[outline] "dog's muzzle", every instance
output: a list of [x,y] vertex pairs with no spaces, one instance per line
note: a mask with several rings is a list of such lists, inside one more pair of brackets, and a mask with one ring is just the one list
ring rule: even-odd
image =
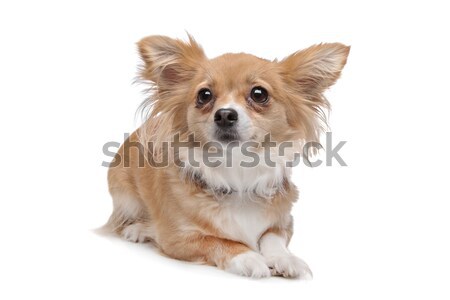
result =
[[224,108],[217,110],[214,116],[214,121],[216,125],[216,135],[217,139],[224,142],[228,142],[232,141],[239,140],[239,135],[236,128],[236,124],[238,123],[238,113],[235,109],[229,108]]

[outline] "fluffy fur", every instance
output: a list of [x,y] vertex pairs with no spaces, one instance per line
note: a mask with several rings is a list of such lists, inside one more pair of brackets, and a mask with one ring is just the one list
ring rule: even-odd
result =
[[[247,159],[238,153],[218,160],[233,167],[209,167],[204,164],[194,166],[188,163],[188,154],[186,149],[176,153],[185,166],[175,164],[174,154],[163,147],[164,141],[171,141],[176,133],[185,141],[191,133],[201,145],[215,140],[214,113],[221,108],[234,108],[240,116],[236,126],[241,141],[262,142],[268,132],[274,142],[293,141],[300,145],[302,141],[318,141],[320,133],[326,121],[324,112],[330,106],[322,93],[337,80],[348,56],[349,47],[337,43],[317,45],[295,53],[280,61],[270,61],[247,54],[226,54],[210,60],[192,37],[186,42],[161,36],[151,36],[140,40],[138,46],[143,62],[139,77],[150,84],[149,97],[142,107],[148,114],[148,119],[127,141],[133,143],[140,142],[155,160],[168,154],[170,163],[166,168],[154,168],[146,161],[141,165],[139,147],[133,147],[126,151],[123,145],[117,153],[114,166],[109,169],[108,180],[114,208],[106,227],[133,242],[153,241],[166,255],[177,259],[206,263],[244,276],[261,277],[280,275],[288,277],[307,277],[311,275],[307,265],[288,251],[287,246],[292,235],[291,207],[298,195],[296,187],[290,180],[290,172],[284,163],[292,159],[293,151],[281,156],[274,150],[270,155],[276,166],[266,165],[263,158],[258,166],[249,169],[238,165]],[[252,102],[249,98],[250,89],[260,85],[268,90],[269,102],[263,105]],[[196,101],[198,93],[204,87],[214,92],[214,100],[200,107]],[[193,155],[200,158],[204,153],[196,147]],[[256,150],[262,158],[263,150],[256,146]],[[154,147],[148,147],[150,141]]]

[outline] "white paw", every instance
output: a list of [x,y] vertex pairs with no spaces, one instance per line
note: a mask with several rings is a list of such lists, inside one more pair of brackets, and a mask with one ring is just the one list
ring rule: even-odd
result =
[[233,257],[226,268],[226,271],[236,274],[256,278],[270,277],[271,275],[270,271],[267,265],[263,256],[258,253],[251,251],[249,251]]
[[272,256],[266,258],[266,262],[271,270],[272,275],[276,275],[286,277],[298,277],[302,279],[312,279],[312,273],[309,267],[304,261],[297,257],[293,255],[284,255],[280,256]]
[[142,243],[148,240],[148,236],[146,233],[146,227],[147,226],[142,223],[134,223],[130,225],[129,225],[123,229],[122,233],[121,233],[124,238],[129,241],[137,243]]

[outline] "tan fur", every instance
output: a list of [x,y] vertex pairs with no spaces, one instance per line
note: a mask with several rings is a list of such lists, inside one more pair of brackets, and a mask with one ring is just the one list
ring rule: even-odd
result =
[[[328,108],[328,103],[321,93],[336,81],[346,61],[349,48],[340,44],[328,44],[318,45],[296,53],[279,62],[266,60],[246,54],[228,54],[209,60],[192,37],[186,42],[159,36],[152,36],[139,41],[138,46],[144,63],[140,77],[152,85],[150,97],[144,105],[148,110],[148,119],[143,126],[130,136],[129,142],[156,142],[157,148],[151,155],[159,157],[165,152],[160,146],[163,141],[170,140],[175,133],[180,133],[184,139],[190,133],[195,133],[202,143],[208,142],[206,128],[211,123],[213,107],[196,108],[195,102],[199,88],[206,87],[213,89],[216,97],[214,106],[233,100],[245,107],[256,129],[253,140],[262,141],[265,134],[270,132],[275,141],[317,140],[321,129],[321,122],[325,121],[322,110]],[[148,230],[148,237],[168,256],[183,260],[201,262],[225,268],[234,256],[252,250],[250,246],[227,235],[225,229],[213,222],[221,217],[223,210],[222,203],[201,187],[181,176],[179,168],[172,163],[167,168],[154,168],[140,158],[137,143],[128,151],[124,151],[124,144],[118,152],[116,158],[121,163],[109,169],[108,178],[110,192],[114,201],[114,211],[108,223],[110,229],[120,234],[129,224],[142,223]],[[285,236],[287,243],[292,235],[292,221],[290,210],[298,195],[296,188],[287,178],[282,192],[278,192],[270,201],[261,201],[260,205],[271,225],[265,231]],[[262,106],[247,102],[249,90],[256,85],[264,86],[271,96],[269,104]]]

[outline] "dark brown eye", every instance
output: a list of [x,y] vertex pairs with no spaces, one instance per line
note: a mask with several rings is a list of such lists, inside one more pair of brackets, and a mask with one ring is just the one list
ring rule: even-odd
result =
[[201,106],[209,102],[213,99],[213,96],[212,91],[206,88],[202,88],[198,93],[197,98],[197,104]]
[[259,104],[263,104],[267,103],[268,99],[268,93],[266,89],[262,87],[258,86],[259,87],[255,87],[251,90],[250,97],[253,101]]

